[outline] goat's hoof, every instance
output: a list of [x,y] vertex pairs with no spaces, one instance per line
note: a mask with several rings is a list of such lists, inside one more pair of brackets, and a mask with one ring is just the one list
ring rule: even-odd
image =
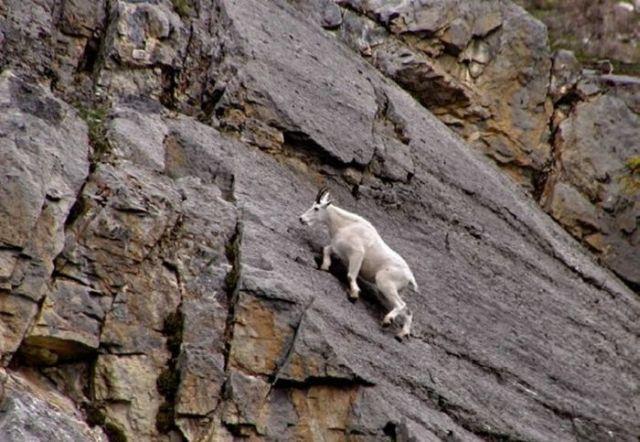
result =
[[398,342],[403,342],[404,340],[408,340],[408,339],[410,335],[409,333],[400,333],[396,335],[395,338]]
[[352,295],[354,294],[349,294],[348,298],[351,302],[355,303],[358,299],[359,298],[358,294]]
[[320,268],[320,270],[325,271],[327,271],[328,272],[330,267],[330,266],[331,265],[327,266],[322,265]]
[[386,327],[390,325],[395,322],[396,316],[386,315],[382,321],[383,327]]

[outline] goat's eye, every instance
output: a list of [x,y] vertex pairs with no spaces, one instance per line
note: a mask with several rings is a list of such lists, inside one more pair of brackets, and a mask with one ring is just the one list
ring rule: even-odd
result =
[[315,206],[314,211],[318,211],[319,209],[320,208],[316,207]]

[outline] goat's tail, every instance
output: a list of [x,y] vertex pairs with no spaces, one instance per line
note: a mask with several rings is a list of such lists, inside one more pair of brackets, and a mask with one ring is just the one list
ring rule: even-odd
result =
[[410,274],[410,276],[409,283],[411,284],[414,291],[415,292],[419,291],[418,290],[418,286],[417,283],[413,274]]

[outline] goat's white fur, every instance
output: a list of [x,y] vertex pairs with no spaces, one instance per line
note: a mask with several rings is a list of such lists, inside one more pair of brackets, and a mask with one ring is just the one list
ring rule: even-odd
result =
[[406,319],[397,337],[402,338],[410,334],[412,315],[405,303],[399,296],[399,292],[410,284],[417,290],[417,285],[413,274],[404,259],[387,245],[370,222],[360,216],[331,204],[330,195],[325,189],[321,189],[312,207],[299,217],[302,224],[313,225],[320,222],[328,227],[331,240],[329,245],[323,248],[322,270],[328,270],[331,264],[331,255],[335,254],[348,266],[349,297],[354,300],[358,298],[360,290],[357,283],[358,276],[375,283],[378,289],[392,307],[383,320],[383,326],[389,325],[401,312]]

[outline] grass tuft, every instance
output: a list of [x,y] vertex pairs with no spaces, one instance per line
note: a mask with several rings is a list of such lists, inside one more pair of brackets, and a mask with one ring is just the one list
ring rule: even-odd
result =
[[640,155],[637,156],[634,156],[629,158],[625,163],[625,165],[631,175],[640,175]]
[[78,105],[77,108],[79,115],[86,123],[88,127],[88,134],[90,143],[94,150],[93,154],[94,160],[99,160],[109,153],[112,150],[106,134],[106,128],[105,124],[108,114],[108,108],[105,106],[87,107],[82,105]]
[[183,18],[185,18],[191,15],[192,9],[192,8],[188,0],[172,0],[172,3],[175,11]]

